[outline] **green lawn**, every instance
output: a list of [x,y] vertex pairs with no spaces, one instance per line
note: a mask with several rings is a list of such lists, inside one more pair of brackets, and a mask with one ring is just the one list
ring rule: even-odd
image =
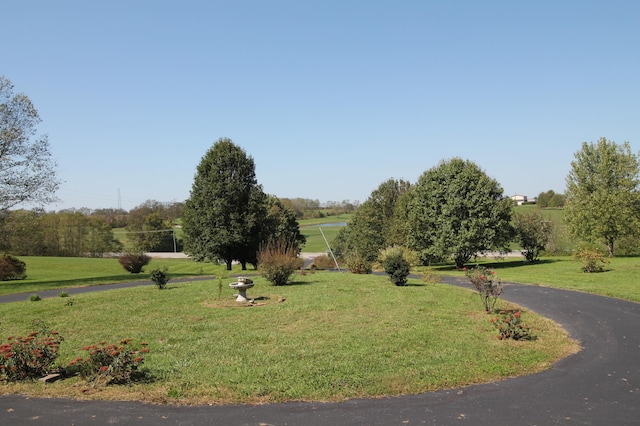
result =
[[[482,260],[478,263],[495,269],[498,276],[504,280],[519,283],[548,286],[587,292],[624,299],[640,303],[640,257],[618,257],[610,259],[611,263],[606,266],[605,272],[599,273],[584,273],[581,269],[582,263],[567,256],[543,257],[540,262],[529,264],[524,263],[522,258],[510,258],[502,260],[488,259]],[[463,271],[456,271],[452,265],[444,265],[431,268],[418,268],[422,269],[431,269],[440,273],[451,275],[464,275]]]
[[81,347],[100,342],[116,343],[125,338],[148,342],[150,351],[146,358],[147,382],[93,389],[72,378],[45,385],[34,383],[1,385],[0,392],[26,394],[35,396],[135,400],[190,404],[221,403],[258,403],[297,400],[337,401],[351,398],[416,393],[491,381],[546,369],[573,349],[564,332],[551,322],[527,311],[522,318],[539,338],[529,342],[500,341],[476,294],[464,289],[412,280],[408,287],[395,287],[386,277],[343,273],[319,272],[296,276],[292,285],[273,287],[260,277],[255,278],[256,286],[247,292],[256,299],[257,307],[238,307],[226,278],[222,283],[222,298],[218,299],[218,280],[171,284],[164,291],[148,286],[78,295],[68,298],[56,297],[35,302],[26,301],[1,305],[0,335],[27,335],[33,319],[43,319],[64,337],[59,358],[62,364],[85,354]]

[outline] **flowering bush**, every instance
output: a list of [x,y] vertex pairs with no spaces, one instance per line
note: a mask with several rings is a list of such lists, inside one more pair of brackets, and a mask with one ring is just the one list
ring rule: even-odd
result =
[[133,339],[128,338],[120,341],[119,345],[101,342],[97,345],[84,346],[83,350],[87,351],[89,355],[85,358],[79,357],[69,363],[70,368],[76,369],[80,376],[89,382],[109,384],[115,384],[130,383],[134,373],[137,372],[144,361],[143,355],[149,352],[145,342],[141,342],[142,349],[138,350],[131,349],[129,345]]
[[462,268],[466,271],[466,275],[477,290],[483,303],[486,312],[491,313],[503,289],[503,285],[501,280],[495,276],[495,272],[482,266],[477,267],[469,270]]
[[535,336],[531,333],[529,328],[524,327],[521,322],[521,311],[501,311],[497,317],[491,320],[491,321],[498,330],[499,334],[498,338],[502,340],[504,339],[523,340],[534,340]]
[[27,337],[15,336],[8,337],[8,343],[0,345],[0,378],[7,381],[14,381],[38,378],[46,375],[57,358],[60,344],[63,339],[56,331],[52,331],[42,322],[33,322],[40,326],[40,330],[31,332]]

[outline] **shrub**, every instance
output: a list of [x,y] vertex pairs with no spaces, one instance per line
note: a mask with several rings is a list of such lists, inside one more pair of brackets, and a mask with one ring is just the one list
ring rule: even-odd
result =
[[35,294],[30,295],[30,296],[29,300],[33,302],[40,301],[41,299],[41,297],[37,294],[33,293]]
[[495,272],[479,265],[478,267],[468,270],[464,268],[467,276],[478,292],[482,301],[486,312],[489,313],[493,310],[499,296],[502,292],[503,288],[502,281],[498,278],[495,277]]
[[57,358],[60,344],[63,339],[56,331],[49,330],[45,323],[41,321],[34,321],[34,325],[39,327],[39,331],[33,331],[26,337],[16,337],[12,336],[8,337],[8,343],[0,345],[0,376],[3,380],[10,381],[14,381],[38,378],[46,375]]
[[66,291],[62,291],[59,293],[59,297],[64,298],[69,297],[69,295]]
[[169,280],[169,279],[166,273],[168,269],[166,267],[161,270],[159,269],[155,269],[151,271],[150,277],[151,279],[159,289],[164,289]]
[[82,379],[95,384],[125,384],[130,383],[135,374],[144,362],[143,354],[149,353],[146,342],[141,342],[142,349],[136,350],[129,347],[132,339],[128,338],[120,341],[118,345],[101,342],[97,345],[84,346],[83,350],[89,353],[86,358],[78,357],[69,363],[70,370],[76,370]]
[[7,254],[2,254],[0,257],[0,281],[17,280],[21,280],[26,278],[26,264],[13,255]]
[[145,254],[140,254],[128,253],[130,254],[125,254],[119,257],[119,262],[123,267],[127,271],[131,273],[136,274],[143,272],[143,268],[151,261],[151,258]]
[[370,274],[372,271],[372,263],[367,260],[356,252],[350,255],[346,261],[346,265],[350,272],[356,274]]
[[313,268],[322,270],[331,269],[335,268],[336,264],[335,263],[330,257],[326,255],[322,255],[314,258],[313,263],[311,267]]
[[535,340],[536,337],[530,332],[530,329],[524,326],[521,321],[521,311],[500,311],[499,315],[491,320],[491,321],[498,330],[499,333],[498,338],[502,340],[504,339],[523,340]]
[[385,258],[382,263],[384,270],[389,276],[391,281],[397,286],[405,286],[407,283],[407,278],[409,274],[410,270],[410,266],[407,260],[400,254],[396,254]]
[[599,272],[603,272],[605,265],[611,262],[606,258],[604,254],[596,250],[590,249],[581,249],[574,254],[574,258],[580,260],[583,265],[583,271],[588,273]]
[[287,284],[297,270],[302,267],[304,260],[298,257],[298,252],[296,244],[289,244],[283,240],[271,240],[262,246],[257,254],[258,266],[258,271],[263,277],[276,286]]

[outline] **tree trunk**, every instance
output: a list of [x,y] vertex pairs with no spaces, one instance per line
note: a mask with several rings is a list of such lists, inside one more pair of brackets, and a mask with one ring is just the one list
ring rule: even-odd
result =
[[614,257],[614,240],[613,238],[609,238],[607,243],[607,247],[609,252],[609,257]]
[[232,269],[232,260],[228,259],[227,261],[226,259],[226,269],[227,271],[231,271]]

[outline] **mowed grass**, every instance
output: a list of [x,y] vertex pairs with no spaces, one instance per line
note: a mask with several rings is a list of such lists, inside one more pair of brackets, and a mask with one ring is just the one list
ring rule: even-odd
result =
[[[478,295],[468,290],[440,284],[428,284],[412,279],[408,287],[396,287],[384,276],[321,272],[297,275],[292,285],[273,287],[260,277],[255,277],[256,286],[247,292],[259,306],[249,307],[236,303],[227,280],[223,282],[220,300],[218,280],[171,283],[162,291],[152,285],[73,296],[73,305],[65,298],[56,297],[35,302],[19,302],[1,305],[0,336],[24,335],[31,331],[32,319],[42,319],[64,337],[59,359],[62,365],[84,354],[81,347],[103,341],[115,343],[125,338],[148,342],[150,351],[144,364],[148,372],[147,381],[129,386],[112,386],[94,389],[74,378],[48,383],[2,384],[0,390],[4,393],[22,393],[34,396],[133,400],[186,404],[257,403],[297,400],[338,401],[352,398],[417,393],[498,380],[548,369],[553,362],[576,350],[578,346],[555,324],[531,312],[524,312],[523,320],[539,338],[533,342],[498,341],[496,331],[481,307]],[[505,302],[500,302],[501,308],[512,308]]]
[[84,258],[62,257],[18,257],[27,265],[27,276],[26,280],[6,281],[0,281],[0,295],[19,293],[29,293],[47,290],[61,289],[124,282],[141,281],[149,281],[149,274],[152,269],[167,267],[171,278],[181,278],[195,276],[224,276],[229,275],[224,266],[210,263],[198,263],[188,259],[154,259],[144,268],[144,272],[139,274],[132,274],[125,271],[116,258]]
[[[494,269],[500,278],[507,281],[527,284],[548,286],[586,292],[623,299],[640,303],[640,257],[617,257],[609,259],[610,263],[605,266],[605,271],[600,273],[586,273],[582,271],[582,263],[567,256],[558,256],[556,257],[543,257],[539,262],[528,264],[524,262],[522,258],[508,258],[503,260],[483,259],[477,262]],[[430,268],[418,268],[422,270],[429,269],[443,274],[464,276],[464,272],[455,270],[453,265],[443,265]],[[472,267],[471,263],[468,267]]]

